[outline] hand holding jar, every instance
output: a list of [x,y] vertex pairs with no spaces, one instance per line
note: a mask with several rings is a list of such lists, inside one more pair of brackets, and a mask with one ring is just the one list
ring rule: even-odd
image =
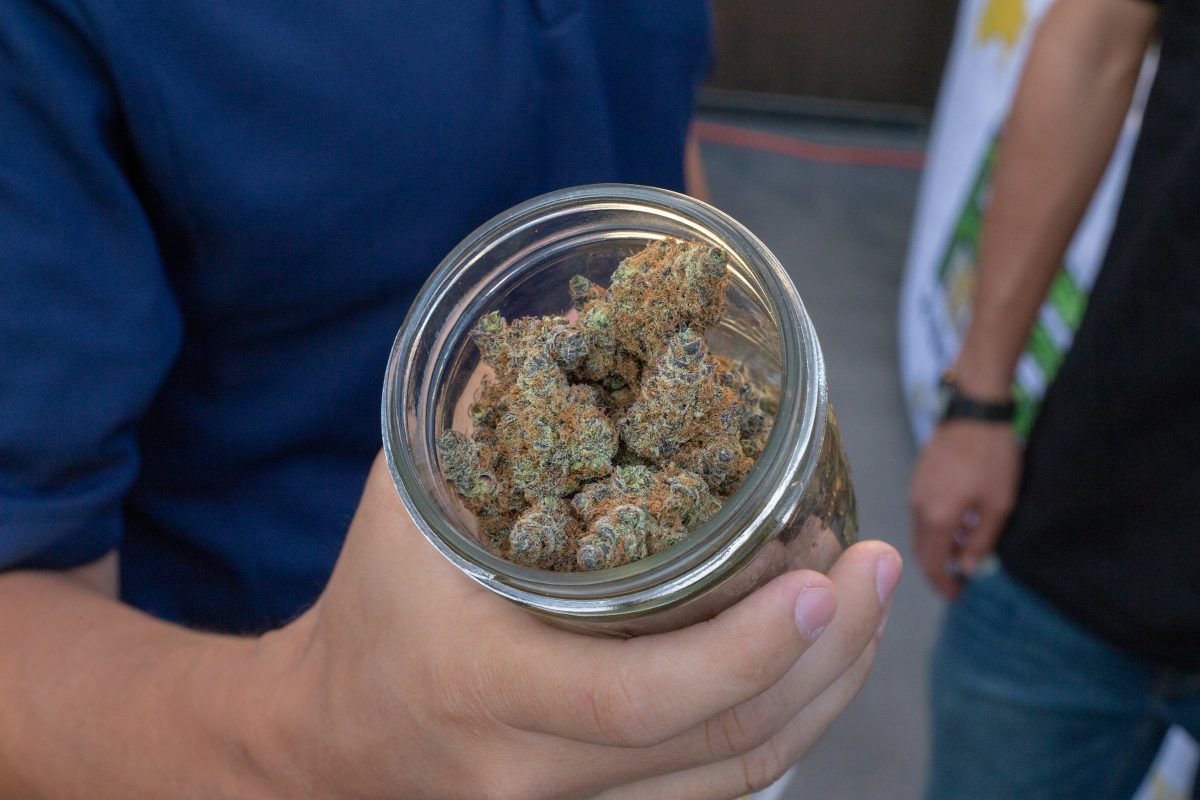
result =
[[265,748],[258,759],[284,795],[332,797],[542,798],[591,796],[608,789],[613,797],[732,797],[771,783],[811,746],[860,688],[872,663],[891,592],[901,572],[899,556],[883,543],[867,542],[849,547],[826,576],[805,569],[780,575],[707,623],[626,640],[583,636],[552,627],[467,578],[426,543],[399,501],[382,458],[376,461],[331,583],[315,608],[263,643],[274,653],[279,685],[262,690],[271,702],[261,724]]

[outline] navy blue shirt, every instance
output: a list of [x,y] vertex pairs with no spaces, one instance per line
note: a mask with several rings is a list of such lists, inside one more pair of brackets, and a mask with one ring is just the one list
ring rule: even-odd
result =
[[626,181],[682,189],[682,152],[695,90],[709,57],[709,12],[705,0],[494,0],[490,2],[232,2],[228,0],[3,0],[0,4],[0,567],[71,567],[119,549],[124,599],[161,617],[214,630],[247,631],[279,625],[311,603],[326,583],[379,441],[378,400],[388,348],[414,293],[444,254],[471,229],[512,204],[557,187],[601,181]]

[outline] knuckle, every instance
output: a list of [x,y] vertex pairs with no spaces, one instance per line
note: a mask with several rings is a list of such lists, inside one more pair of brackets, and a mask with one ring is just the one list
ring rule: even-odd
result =
[[740,759],[746,791],[755,792],[764,789],[779,780],[792,765],[791,761],[773,738],[759,748],[744,755]]
[[449,667],[442,669],[430,669],[422,676],[421,685],[425,687],[427,696],[431,699],[432,712],[442,723],[473,725],[479,722],[480,718],[488,715],[486,699],[489,695],[485,683],[474,669],[465,670]]
[[732,684],[757,693],[772,684],[777,676],[778,647],[777,640],[766,640],[760,631],[750,630],[730,638],[728,651],[735,656],[728,664],[726,671],[726,677]]
[[656,708],[650,693],[645,690],[641,681],[626,670],[622,669],[611,673],[597,684],[587,697],[596,726],[602,735],[625,747],[649,747],[660,743],[668,737],[662,733],[658,724]]
[[751,703],[732,707],[706,720],[704,724],[706,741],[711,761],[719,761],[745,753],[758,746],[768,739],[771,733],[771,720],[758,704]]

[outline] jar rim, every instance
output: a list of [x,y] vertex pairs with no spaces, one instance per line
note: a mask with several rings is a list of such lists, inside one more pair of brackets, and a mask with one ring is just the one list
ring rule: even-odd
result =
[[[385,376],[381,412],[385,455],[398,493],[423,536],[469,577],[513,601],[550,616],[614,620],[630,618],[671,606],[726,578],[754,557],[778,526],[789,520],[815,467],[825,427],[826,381],[822,354],[814,328],[792,280],[772,252],[740,222],[702,201],[669,190],[629,184],[595,184],[558,190],[532,198],[496,216],[473,231],[444,258],[419,291],[394,341]],[[413,458],[415,449],[432,441],[431,420],[418,433],[425,441],[417,442],[404,420],[417,392],[430,392],[428,376],[413,374],[414,347],[423,332],[444,322],[446,310],[440,302],[449,288],[496,243],[557,216],[586,210],[624,208],[671,216],[725,244],[762,284],[781,343],[781,385],[775,422],[762,455],[740,489],[714,517],[670,550],[625,566],[586,573],[563,573],[534,569],[503,560],[486,550],[472,535],[462,533],[426,490],[423,478],[441,480]],[[443,334],[438,344],[443,348],[457,345]]]

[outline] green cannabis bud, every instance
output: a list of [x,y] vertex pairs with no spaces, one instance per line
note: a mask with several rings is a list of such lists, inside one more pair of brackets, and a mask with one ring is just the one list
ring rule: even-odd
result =
[[623,260],[613,274],[607,296],[612,308],[615,334],[620,345],[644,362],[651,360],[669,338],[682,328],[689,327],[701,332],[719,322],[724,310],[728,260],[723,251],[697,243],[662,240]]
[[764,448],[775,411],[774,395],[754,381],[742,364],[710,353],[703,332],[720,322],[725,302],[727,257],[722,251],[697,243],[663,239],[620,261],[607,288],[577,274],[567,286],[576,317],[550,316],[506,320],[498,311],[482,316],[470,335],[491,373],[468,408],[474,432],[445,431],[437,441],[441,475],[479,521],[482,537],[497,555],[526,566],[563,571],[588,571],[620,566],[666,550],[706,522],[738,488]]

